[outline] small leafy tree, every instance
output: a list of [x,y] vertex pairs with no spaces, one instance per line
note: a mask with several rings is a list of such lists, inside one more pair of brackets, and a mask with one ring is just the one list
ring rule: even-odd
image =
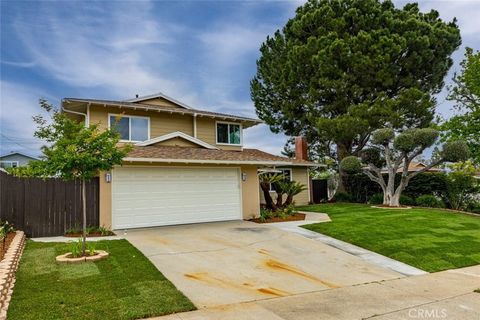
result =
[[[427,170],[444,162],[454,162],[466,160],[469,154],[467,145],[461,141],[448,142],[443,145],[443,149],[435,156],[427,166],[420,170],[412,172],[407,171],[411,161],[422,154],[424,150],[432,146],[436,142],[439,135],[438,131],[429,128],[415,129],[410,129],[396,135],[393,129],[388,128],[375,131],[372,135],[372,147],[368,153],[364,153],[361,157],[350,156],[345,158],[340,165],[345,172],[354,173],[362,171],[373,181],[378,183],[381,187],[383,192],[383,204],[390,206],[400,206],[400,197],[403,191],[408,185],[409,181],[418,174]],[[401,177],[397,186],[395,186],[395,179],[396,173],[401,168]],[[387,171],[387,181],[383,175],[383,171]],[[377,151],[377,157],[373,151]],[[382,164],[384,168],[382,171]]]
[[50,121],[39,115],[32,118],[38,127],[34,135],[48,143],[42,149],[45,158],[41,161],[35,163],[28,169],[22,169],[27,174],[35,176],[56,176],[66,180],[80,179],[82,184],[81,192],[82,196],[83,220],[83,238],[82,251],[85,255],[86,243],[86,197],[85,186],[87,181],[95,177],[101,171],[111,170],[113,166],[122,164],[122,160],[131,149],[129,144],[121,148],[117,147],[120,137],[116,131],[108,129],[101,131],[97,124],[86,126],[82,123],[71,119],[61,112],[55,109],[46,100],[40,99],[40,105],[51,117]]

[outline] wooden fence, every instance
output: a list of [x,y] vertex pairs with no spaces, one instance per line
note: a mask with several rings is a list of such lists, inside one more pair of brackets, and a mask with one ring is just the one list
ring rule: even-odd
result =
[[[53,178],[44,179],[36,178],[19,178],[0,171],[0,219],[13,223],[16,229],[24,231],[28,237],[62,236],[68,228],[81,227],[82,219],[81,181],[65,181]],[[87,224],[98,226],[99,220],[99,179],[95,178],[86,183],[87,209]]]

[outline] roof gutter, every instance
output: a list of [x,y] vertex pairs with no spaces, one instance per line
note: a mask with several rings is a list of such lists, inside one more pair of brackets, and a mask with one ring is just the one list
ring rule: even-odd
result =
[[174,113],[183,115],[188,114],[192,115],[195,114],[201,117],[207,117],[215,119],[222,119],[224,120],[231,119],[235,121],[252,122],[250,123],[259,124],[264,123],[262,120],[250,118],[242,117],[237,117],[232,115],[228,115],[204,113],[199,110],[195,111],[191,109],[181,109],[177,110],[169,109],[164,109],[137,104],[134,106],[119,103],[105,102],[95,102],[86,100],[69,98],[65,98],[63,101],[67,103],[74,102],[72,101],[98,105],[106,107],[107,106],[113,106],[121,108],[131,109],[135,110],[140,109],[147,111],[152,111],[170,113],[170,114]]
[[122,160],[128,162],[138,162],[161,163],[174,163],[197,164],[214,164],[249,165],[255,165],[278,166],[288,166],[311,167],[320,167],[325,165],[310,163],[301,163],[277,161],[246,161],[224,160],[208,160],[186,159],[173,159],[151,158],[143,158],[127,157]]
[[[66,109],[63,107],[62,106],[61,110],[67,113],[69,113],[83,116],[85,120],[84,122],[86,127],[88,127],[88,120],[89,120],[87,115],[88,114],[79,112]],[[89,111],[89,109],[86,110]]]

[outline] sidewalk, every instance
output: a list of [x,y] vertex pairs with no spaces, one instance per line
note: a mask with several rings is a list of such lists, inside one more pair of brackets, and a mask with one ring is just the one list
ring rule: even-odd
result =
[[196,311],[153,318],[157,320],[201,320],[205,319],[240,320],[244,319],[265,320],[293,320],[300,319],[304,320],[331,319],[429,319],[480,320],[480,293],[474,293],[473,290],[480,288],[480,265],[471,267],[415,276],[351,286],[284,297],[198,310]]

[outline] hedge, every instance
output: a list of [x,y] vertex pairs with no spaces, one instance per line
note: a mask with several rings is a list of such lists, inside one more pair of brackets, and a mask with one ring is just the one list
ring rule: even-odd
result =
[[[419,174],[412,179],[407,187],[402,194],[411,198],[415,199],[424,194],[435,195],[441,195],[446,193],[447,184],[446,183],[446,175],[443,173],[433,173],[425,172]],[[353,202],[365,203],[369,201],[372,196],[377,193],[382,193],[381,187],[377,183],[372,181],[363,173],[356,174],[351,174],[344,176],[344,183],[346,191],[352,198]],[[397,174],[396,178],[397,184],[401,176],[401,174]]]

